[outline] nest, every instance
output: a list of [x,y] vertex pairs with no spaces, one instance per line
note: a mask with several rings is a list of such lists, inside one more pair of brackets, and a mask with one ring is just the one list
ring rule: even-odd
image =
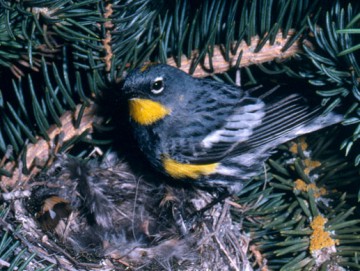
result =
[[19,234],[25,241],[29,249],[41,258],[63,270],[238,270],[252,270],[246,256],[249,240],[248,236],[241,234],[241,224],[232,220],[230,213],[230,207],[235,204],[228,198],[215,191],[207,191],[192,187],[178,187],[160,181],[154,176],[148,175],[141,177],[135,175],[124,162],[120,161],[114,154],[110,154],[101,162],[91,160],[87,161],[73,158],[59,157],[47,172],[38,177],[30,183],[31,191],[30,197],[25,199],[11,199],[15,220],[22,224]]

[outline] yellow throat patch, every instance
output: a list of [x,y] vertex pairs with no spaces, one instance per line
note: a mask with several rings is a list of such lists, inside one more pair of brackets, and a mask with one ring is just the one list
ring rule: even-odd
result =
[[215,172],[217,167],[218,167],[219,163],[216,163],[197,165],[180,163],[172,159],[166,157],[162,159],[163,165],[167,173],[171,176],[176,179],[185,178],[189,178],[196,179],[200,177],[201,176],[209,175]]
[[171,110],[167,108],[159,103],[148,99],[133,98],[129,100],[129,104],[130,116],[133,120],[142,125],[150,125],[163,118],[167,115],[171,113]]

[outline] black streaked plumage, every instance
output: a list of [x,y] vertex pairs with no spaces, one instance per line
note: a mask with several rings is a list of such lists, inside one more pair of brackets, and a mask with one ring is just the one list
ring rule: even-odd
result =
[[[321,117],[322,107],[312,105],[299,93],[284,92],[280,86],[267,90],[260,87],[251,91],[246,91],[240,88],[210,80],[194,78],[178,69],[165,65],[160,64],[136,69],[126,77],[123,90],[130,102],[134,99],[144,99],[154,101],[162,105],[171,112],[150,125],[143,125],[132,119],[134,134],[138,141],[140,147],[153,165],[159,170],[173,177],[175,175],[166,168],[163,158],[167,157],[183,165],[204,165],[216,163],[216,170],[212,172],[208,170],[192,181],[205,186],[217,185],[229,187],[235,185],[237,190],[240,186],[238,181],[244,180],[258,174],[262,167],[263,162],[271,155],[271,151],[277,146],[296,137],[342,121],[342,116],[332,113]],[[160,87],[156,91],[153,87]]]

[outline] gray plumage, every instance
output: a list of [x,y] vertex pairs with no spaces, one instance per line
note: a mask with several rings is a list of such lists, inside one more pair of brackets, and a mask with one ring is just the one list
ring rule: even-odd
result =
[[[217,163],[221,164],[213,174],[201,176],[194,181],[199,184],[205,186],[221,186],[230,187],[235,185],[239,189],[242,180],[246,180],[260,173],[264,162],[278,145],[302,135],[342,121],[343,117],[339,114],[331,113],[322,117],[323,109],[318,105],[313,105],[301,94],[278,86],[268,89],[261,87],[248,90],[206,79],[195,78],[175,68],[160,64],[134,70],[125,80],[123,91],[128,99],[138,98],[151,100],[159,103],[169,109],[171,113],[155,123],[147,126],[131,121],[135,135],[140,147],[151,163],[161,172],[168,174],[162,163],[162,158],[166,156],[180,163],[198,165]],[[160,79],[164,89],[158,93],[154,93],[151,89],[155,81]]]

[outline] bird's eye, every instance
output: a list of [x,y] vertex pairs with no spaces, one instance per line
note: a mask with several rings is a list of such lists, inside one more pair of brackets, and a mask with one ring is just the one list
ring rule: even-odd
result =
[[161,77],[157,77],[154,81],[151,87],[151,92],[155,94],[159,94],[163,91],[164,87],[163,78]]

